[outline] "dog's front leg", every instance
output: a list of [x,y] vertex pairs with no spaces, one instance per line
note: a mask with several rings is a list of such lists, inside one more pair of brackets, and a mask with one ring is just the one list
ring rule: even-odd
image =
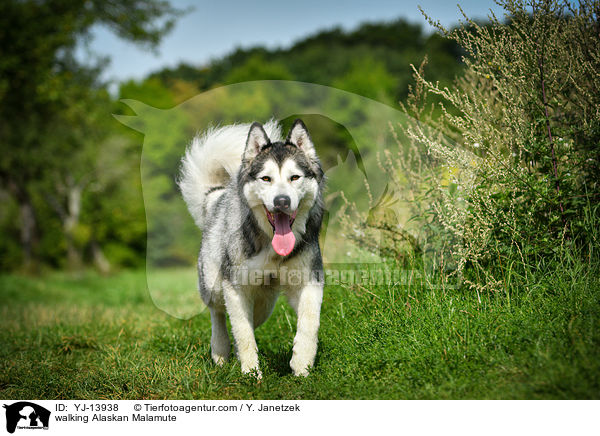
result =
[[323,296],[323,284],[316,282],[305,285],[295,294],[290,295],[289,301],[297,314],[297,331],[294,339],[293,354],[290,364],[295,376],[307,376],[309,368],[313,366],[317,350],[318,336],[318,331],[320,323],[320,312]]
[[226,317],[223,309],[211,307],[210,310],[212,331],[211,338],[211,354],[214,361],[217,365],[222,366],[228,359],[231,346],[226,324]]
[[223,286],[225,301],[240,362],[242,373],[256,372],[257,377],[262,378],[259,369],[257,347],[254,334],[253,321],[253,316],[254,302],[240,289],[228,282],[224,281]]

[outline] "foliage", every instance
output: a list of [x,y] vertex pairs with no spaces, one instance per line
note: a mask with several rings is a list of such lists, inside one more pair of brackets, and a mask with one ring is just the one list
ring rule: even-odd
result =
[[351,90],[356,93],[376,100],[388,102],[394,94],[396,83],[396,79],[392,74],[388,72],[384,64],[370,56],[366,56],[363,58],[353,60],[347,73],[336,79],[333,83],[334,87],[347,90]]
[[[163,212],[156,228],[146,229],[138,169],[143,137],[117,123],[110,113],[132,115],[131,111],[115,100],[98,80],[104,60],[92,66],[79,65],[72,56],[74,46],[89,37],[90,25],[101,24],[113,28],[120,36],[152,46],[169,29],[179,12],[160,1],[132,1],[108,6],[101,2],[71,2],[55,1],[46,3],[26,2],[3,2],[3,56],[0,60],[0,93],[3,103],[0,115],[2,144],[8,151],[0,164],[2,187],[0,191],[6,198],[0,220],[0,228],[7,236],[0,244],[6,254],[0,265],[1,269],[13,269],[39,261],[52,267],[77,266],[93,261],[98,265],[129,266],[143,263],[146,244],[146,230],[164,239],[166,263],[191,262],[181,254],[190,241],[171,241],[172,251],[168,250],[172,216]],[[368,23],[349,31],[334,29],[320,32],[283,49],[250,48],[236,50],[201,67],[186,65],[153,73],[146,80],[122,82],[117,99],[135,99],[157,108],[167,109],[211,88],[247,80],[289,79],[335,86],[394,105],[398,98],[404,98],[410,76],[409,63],[419,61],[426,50],[433,53],[430,73],[446,84],[460,68],[458,46],[436,34],[425,36],[420,26],[398,20],[390,23]],[[173,174],[171,154],[181,152],[199,126],[198,111],[191,108],[178,119],[155,117],[153,123],[156,136],[144,145],[145,157],[156,169]],[[225,120],[266,119],[273,115],[266,96],[258,89],[231,105],[213,108]],[[345,157],[349,144],[347,133],[339,126],[315,119],[315,134],[329,145],[323,152],[323,161],[335,163],[338,152]],[[179,195],[172,176],[144,187],[150,199],[162,199],[165,211],[178,207]],[[55,16],[47,11],[53,6],[64,15]],[[358,108],[347,107],[349,116]],[[8,23],[19,22],[20,28]]]
[[[429,205],[430,223],[439,223],[456,236],[454,251],[462,270],[467,264],[474,267],[467,279],[477,288],[499,289],[504,285],[491,266],[514,255],[533,262],[540,257],[554,255],[562,244],[590,247],[599,243],[588,218],[600,193],[599,179],[600,105],[600,40],[597,29],[599,4],[594,1],[581,2],[579,6],[549,1],[533,1],[530,8],[520,1],[503,1],[509,17],[505,23],[493,16],[490,25],[482,26],[468,19],[463,27],[450,31],[440,28],[444,34],[458,42],[465,51],[465,70],[452,87],[445,87],[424,78],[423,70],[415,70],[416,84],[405,110],[416,118],[408,127],[400,126],[411,139],[411,146],[437,163],[437,172],[412,175],[419,180],[435,180],[439,189],[425,192],[422,203]],[[441,96],[444,116],[438,120],[426,111],[427,95]],[[404,156],[397,163],[397,167],[407,167]]]
[[[298,41],[290,47],[270,50],[262,47],[239,49],[198,69],[184,63],[174,68],[167,68],[152,74],[151,77],[159,78],[168,88],[174,80],[183,80],[195,84],[199,90],[211,89],[221,84],[237,81],[271,79],[290,79],[332,86],[340,86],[346,90],[374,98],[382,98],[394,102],[407,97],[407,86],[410,80],[410,63],[418,63],[427,52],[432,59],[430,74],[442,83],[448,84],[461,69],[459,45],[436,34],[425,35],[420,25],[400,19],[390,22],[366,23],[348,32],[338,28],[322,31]],[[370,89],[373,82],[370,72],[362,78],[360,73],[365,73],[370,64],[376,68],[375,74],[384,76],[383,93],[379,89],[382,85],[376,83],[376,90]]]
[[283,63],[266,61],[261,55],[254,55],[249,58],[242,64],[231,70],[224,79],[224,82],[228,84],[233,83],[237,83],[250,80],[255,80],[259,78],[262,80],[290,80],[293,78],[291,74]]
[[19,218],[21,254],[27,268],[35,267],[35,261],[41,257],[56,264],[61,263],[63,245],[71,264],[79,263],[85,238],[96,253],[94,257],[100,260],[102,256],[91,231],[85,232],[80,226],[81,208],[86,189],[93,185],[99,189],[96,176],[100,168],[93,168],[99,144],[111,137],[108,125],[110,103],[106,92],[98,77],[103,60],[92,66],[79,64],[74,57],[75,45],[87,39],[92,25],[105,25],[123,38],[153,47],[169,29],[179,12],[163,0],[130,0],[114,3],[99,1],[13,1],[1,2],[0,13],[0,137],[3,158],[0,162],[0,181],[2,188],[9,193]]

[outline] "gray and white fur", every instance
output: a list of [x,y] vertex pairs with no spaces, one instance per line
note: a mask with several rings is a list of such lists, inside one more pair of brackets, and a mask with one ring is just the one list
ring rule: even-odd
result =
[[211,129],[194,139],[183,158],[179,186],[191,214],[203,233],[198,265],[200,295],[210,311],[212,324],[211,347],[212,358],[220,366],[229,358],[231,345],[226,325],[226,313],[229,317],[242,372],[261,376],[254,332],[271,314],[280,291],[284,292],[290,304],[297,314],[297,329],[293,344],[293,354],[290,365],[294,374],[306,376],[315,359],[324,281],[321,253],[318,241],[323,212],[324,175],[308,130],[301,120],[296,120],[285,140],[282,139],[280,126],[275,122],[234,125]]

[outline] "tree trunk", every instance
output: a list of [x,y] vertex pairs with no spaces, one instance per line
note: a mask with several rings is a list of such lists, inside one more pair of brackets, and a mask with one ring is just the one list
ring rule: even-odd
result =
[[107,274],[110,272],[111,266],[109,262],[106,258],[100,246],[94,238],[91,243],[91,247],[93,259],[94,264],[101,274]]
[[38,242],[37,225],[37,221],[33,204],[30,196],[25,187],[10,179],[7,184],[9,191],[13,196],[17,202],[19,209],[20,223],[20,241],[22,249],[23,261],[23,268],[27,271],[33,271],[37,270],[37,263],[35,257],[35,248]]
[[80,220],[83,183],[78,183],[68,174],[66,180],[57,182],[56,185],[56,195],[49,193],[46,196],[47,201],[57,214],[61,220],[67,251],[67,269],[74,270],[80,269],[83,264],[82,254],[76,240],[76,231]]
[[82,187],[75,183],[69,183],[67,194],[67,212],[63,224],[67,246],[68,266],[70,269],[75,270],[81,268],[82,264],[82,257],[81,250],[77,247],[77,243],[75,240],[75,231],[79,223],[81,210],[81,205]]

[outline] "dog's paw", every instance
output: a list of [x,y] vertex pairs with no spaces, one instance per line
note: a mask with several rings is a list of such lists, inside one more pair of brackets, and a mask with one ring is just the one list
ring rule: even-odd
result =
[[227,362],[228,358],[228,356],[225,356],[214,353],[212,353],[212,358],[216,365],[221,366],[222,366]]
[[309,373],[308,367],[298,371],[294,370],[293,371],[294,376],[298,377],[302,376],[303,377],[308,377]]
[[258,367],[257,366],[251,367],[246,367],[242,366],[242,373],[254,376],[257,380],[261,380],[262,378],[262,373]]
[[309,369],[310,369],[312,365],[310,363],[306,362],[302,362],[293,358],[290,362],[290,366],[295,376],[300,376],[307,377],[309,374]]

